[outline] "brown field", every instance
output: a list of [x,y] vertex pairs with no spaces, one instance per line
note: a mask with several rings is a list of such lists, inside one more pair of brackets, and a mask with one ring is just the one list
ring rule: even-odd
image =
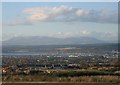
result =
[[117,76],[86,76],[72,77],[59,77],[45,76],[41,76],[38,75],[34,76],[11,76],[9,78],[9,76],[5,78],[8,78],[4,81],[3,79],[3,82],[80,82],[84,83],[85,82],[89,82],[87,83],[93,82],[100,83],[98,82],[111,83],[120,83],[120,78]]
[[119,83],[4,83],[1,85],[120,85]]

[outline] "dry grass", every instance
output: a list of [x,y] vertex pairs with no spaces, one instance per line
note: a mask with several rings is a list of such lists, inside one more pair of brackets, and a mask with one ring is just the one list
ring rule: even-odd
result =
[[4,83],[1,85],[120,85],[117,83]]
[[86,76],[72,77],[59,77],[45,76],[40,76],[38,75],[32,76],[28,75],[30,76],[9,76],[5,78],[3,78],[3,81],[6,82],[17,82],[15,81],[19,82],[23,81],[22,82],[24,81],[25,82],[100,82],[111,83],[109,82],[113,83],[111,82],[115,83],[113,82],[118,83],[120,83],[120,78],[117,76]]

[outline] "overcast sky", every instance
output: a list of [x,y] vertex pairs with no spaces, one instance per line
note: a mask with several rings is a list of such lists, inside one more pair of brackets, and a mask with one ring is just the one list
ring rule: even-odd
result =
[[36,36],[41,36],[60,37],[79,37],[83,36],[90,37],[94,37],[103,40],[109,40],[114,41],[112,40],[117,40],[118,36],[118,26],[117,22],[118,14],[117,8],[118,8],[117,2],[73,2],[62,2],[64,3],[56,2],[33,2],[35,3],[27,2],[19,2],[21,3],[15,2],[6,2],[8,3],[3,3],[2,11],[3,17],[2,15],[3,29],[3,40],[9,39],[13,37]]

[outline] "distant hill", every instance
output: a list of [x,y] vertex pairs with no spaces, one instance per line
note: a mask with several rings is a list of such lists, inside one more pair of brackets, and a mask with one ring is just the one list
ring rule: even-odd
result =
[[62,45],[77,44],[93,44],[106,43],[103,41],[95,38],[89,37],[77,37],[65,38],[61,38],[47,37],[33,36],[29,37],[15,37],[13,38],[2,42],[3,45]]

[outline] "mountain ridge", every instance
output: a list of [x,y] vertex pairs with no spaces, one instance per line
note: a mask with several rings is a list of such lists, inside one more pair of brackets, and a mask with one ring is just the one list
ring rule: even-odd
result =
[[94,44],[105,43],[107,42],[91,37],[76,37],[62,38],[51,37],[43,36],[31,36],[27,37],[15,37],[5,41],[2,41],[2,44],[5,45],[61,45],[76,44]]

